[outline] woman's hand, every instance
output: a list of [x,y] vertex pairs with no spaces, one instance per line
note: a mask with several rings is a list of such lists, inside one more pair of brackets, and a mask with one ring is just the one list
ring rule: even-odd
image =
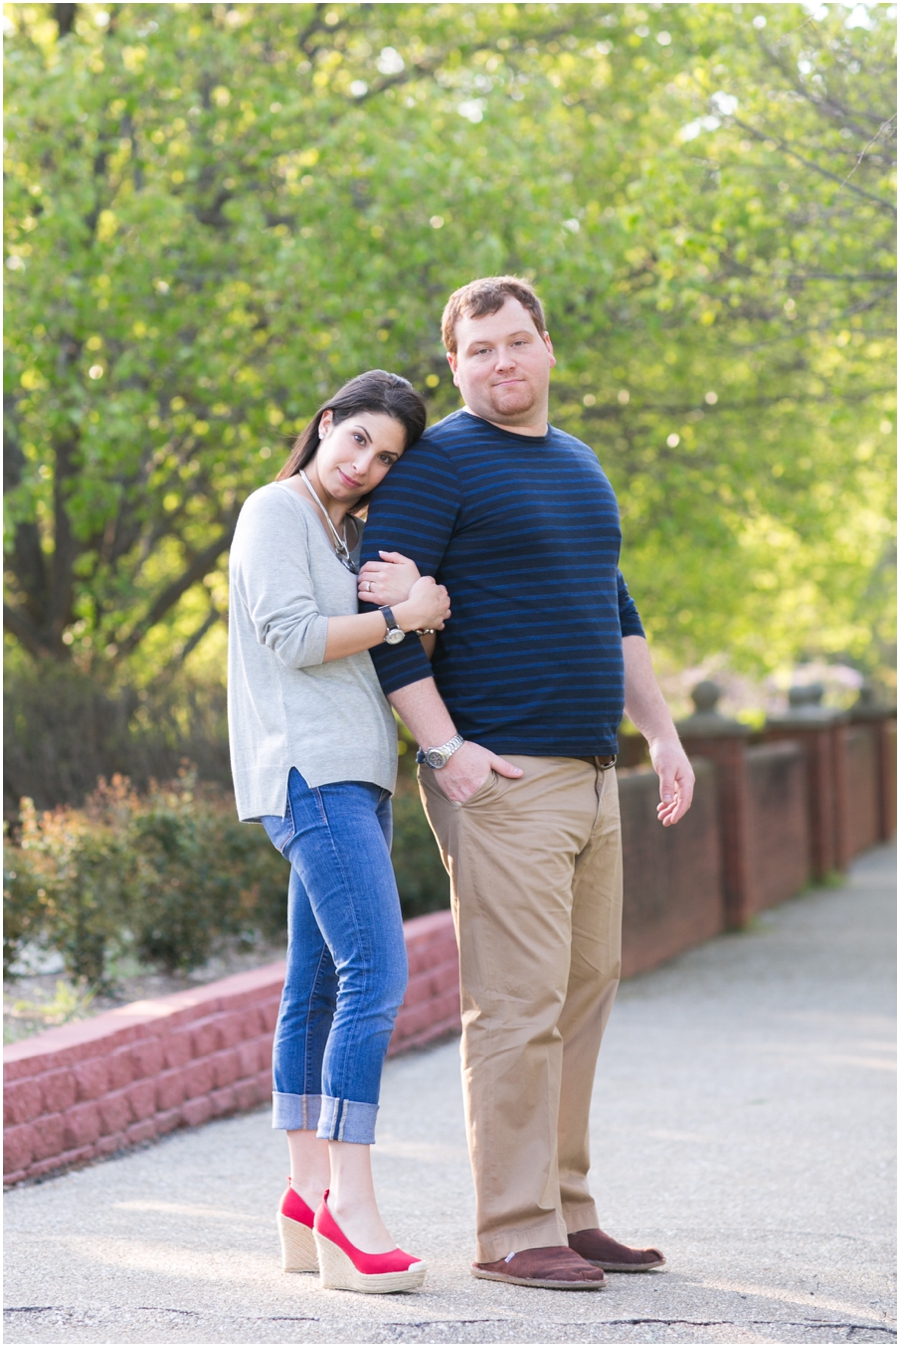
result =
[[391,605],[396,621],[404,631],[427,629],[442,630],[451,613],[448,590],[442,585],[438,585],[432,577],[428,576],[419,579],[414,583],[407,600],[398,604]]
[[369,561],[363,567],[358,578],[358,596],[361,601],[383,606],[394,606],[408,599],[413,586],[421,577],[416,564],[410,559],[397,552],[380,551],[381,562]]

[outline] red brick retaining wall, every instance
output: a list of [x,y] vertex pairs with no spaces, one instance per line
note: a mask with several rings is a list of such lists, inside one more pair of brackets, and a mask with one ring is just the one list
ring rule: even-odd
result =
[[649,766],[619,772],[619,791],[622,822],[624,874],[623,939],[623,976],[628,977],[648,970],[722,931],[724,914],[721,853],[715,766],[700,758],[693,763],[697,777],[693,807],[675,828],[661,828],[655,815],[660,793],[658,778]]
[[[89,1020],[48,1030],[4,1049],[4,1183],[16,1183],[111,1154],[181,1127],[191,1126],[259,1105],[272,1094],[272,1037],[284,980],[284,963],[271,965],[152,1001],[139,1001]],[[459,1027],[457,945],[449,912],[436,912],[405,923],[410,980],[388,1052],[417,1047]]]
[[746,752],[749,802],[749,830],[750,880],[747,916],[786,900],[803,888],[810,878],[810,842],[807,794],[807,768],[802,748],[792,740],[747,748]]
[[50,1030],[4,1049],[4,1179],[8,1184],[94,1159],[164,1134],[182,1125],[197,1125],[218,1116],[254,1106],[270,1093],[271,1045],[280,992],[277,965],[232,977],[209,986],[129,1005],[85,1021]]
[[[188,991],[126,1006],[82,1022],[53,1029],[4,1048],[4,1183],[10,1184],[96,1159],[185,1126],[193,1126],[259,1105],[271,1096],[271,1044],[284,976],[283,962]],[[391,1053],[421,1045],[459,1028],[458,958],[450,913],[441,911],[405,923],[410,975],[406,999],[399,1013],[390,1049]]]
[[880,727],[877,723],[852,725],[845,732],[844,746],[846,761],[846,777],[847,799],[845,813],[848,853],[851,857],[873,845],[879,840],[880,826],[878,792],[878,752],[877,737]]

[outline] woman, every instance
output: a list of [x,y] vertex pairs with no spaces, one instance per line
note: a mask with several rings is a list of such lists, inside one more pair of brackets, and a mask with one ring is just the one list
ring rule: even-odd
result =
[[278,1215],[285,1271],[321,1271],[322,1286],[372,1292],[412,1289],[424,1280],[425,1263],[397,1248],[377,1212],[370,1163],[383,1060],[406,985],[407,967],[399,900],[389,855],[397,738],[394,718],[379,686],[368,651],[384,639],[393,644],[422,629],[440,629],[450,613],[447,591],[398,555],[379,591],[387,607],[359,614],[356,573],[362,528],[359,516],[371,492],[426,427],[425,405],[408,381],[378,369],[354,378],[321,407],[297,441],[278,479],[250,495],[240,514],[231,553],[231,605],[229,645],[229,730],[239,818],[262,823],[273,843],[290,862],[287,974],[274,1041],[273,1127],[286,1129],[292,1173]]

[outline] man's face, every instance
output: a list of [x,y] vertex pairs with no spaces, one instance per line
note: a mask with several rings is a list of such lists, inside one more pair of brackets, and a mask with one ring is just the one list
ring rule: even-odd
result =
[[470,412],[501,426],[533,426],[546,424],[550,371],[556,362],[549,336],[538,332],[531,314],[518,299],[509,296],[497,312],[476,318],[464,316],[456,325],[457,353],[447,353],[454,379]]

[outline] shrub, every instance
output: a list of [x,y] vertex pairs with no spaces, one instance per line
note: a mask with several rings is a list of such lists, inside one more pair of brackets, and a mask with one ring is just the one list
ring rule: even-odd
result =
[[392,857],[401,903],[402,912],[405,919],[449,907],[449,879],[442,863],[439,850],[422,808],[415,781],[408,782],[401,776],[393,802],[394,834]]
[[101,782],[82,810],[62,806],[39,815],[31,801],[22,801],[20,830],[15,844],[6,842],[4,862],[4,899],[7,913],[3,963],[7,972],[25,941],[59,951],[71,976],[101,986],[109,956],[129,950],[144,962],[172,971],[199,966],[224,943],[276,936],[284,924],[287,866],[262,833],[239,823],[228,795],[212,787],[198,787],[193,769],[185,769],[174,782],[152,787],[141,797],[123,776]]
[[[101,781],[81,809],[64,806],[40,813],[29,798],[22,801],[17,836],[4,844],[4,968],[7,974],[25,943],[59,952],[71,977],[94,987],[103,986],[110,957],[130,951],[143,962],[171,971],[195,968],[224,946],[280,938],[285,934],[288,866],[261,829],[238,822],[231,794],[215,786],[198,784],[195,768],[185,765],[177,778],[139,794],[125,776]],[[402,777],[394,804],[395,830],[393,857],[404,918],[448,906],[448,881],[413,783]]]
[[120,943],[128,918],[126,897],[133,881],[135,859],[129,852],[126,835],[83,812],[62,808],[39,815],[30,799],[22,800],[18,845],[5,844],[4,869],[4,968],[6,972],[25,940],[52,947],[60,953],[71,976],[99,986],[103,981],[106,959],[111,943]]

